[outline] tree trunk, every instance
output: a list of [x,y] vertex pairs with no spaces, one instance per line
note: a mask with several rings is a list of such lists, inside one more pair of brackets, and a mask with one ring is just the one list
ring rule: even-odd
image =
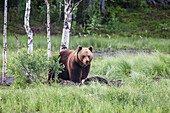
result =
[[103,12],[105,11],[105,0],[100,0],[100,11]]
[[[24,23],[25,29],[27,33],[28,37],[28,54],[33,55],[33,33],[29,25],[29,21],[30,11],[31,5],[30,7],[31,3],[31,0],[26,0],[26,7],[25,16]],[[30,80],[32,80],[31,77],[31,72],[28,68],[28,65],[27,68],[26,76],[30,78]]]
[[67,50],[69,46],[69,39],[71,26],[72,18],[72,13],[71,8],[72,10],[71,4],[71,0],[64,0],[64,24],[63,28],[62,39],[61,44],[60,51],[65,50]]
[[48,57],[51,57],[51,47],[50,34],[50,8],[49,4],[47,0],[45,0],[45,2],[47,6],[47,39],[48,45],[47,54],[48,52]]
[[62,38],[61,44],[60,51],[65,50],[67,50],[69,46],[69,42],[70,32],[72,20],[72,15],[74,10],[79,4],[82,0],[81,0],[72,6],[71,0],[64,0],[64,25],[63,29]]
[[29,21],[30,11],[31,6],[30,8],[31,2],[31,0],[26,0],[26,5],[25,18],[24,22],[25,26],[25,29],[27,33],[28,37],[28,53],[32,55],[33,55],[33,33],[29,25]]
[[3,70],[2,79],[2,83],[5,83],[6,81],[6,68],[7,60],[6,56],[7,44],[7,0],[5,0],[5,4],[4,13],[4,31],[3,38],[4,36],[3,43]]

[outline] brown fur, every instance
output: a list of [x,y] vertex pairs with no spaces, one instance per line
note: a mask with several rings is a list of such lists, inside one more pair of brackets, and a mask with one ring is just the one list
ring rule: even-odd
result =
[[[60,52],[60,58],[61,56],[60,63],[63,63],[65,66],[65,68],[63,72],[58,75],[58,78],[60,78],[64,80],[70,80],[76,83],[81,83],[82,80],[87,78],[88,75],[90,71],[91,63],[91,62],[93,58],[93,47],[91,46],[88,48],[82,48],[80,45],[77,50],[73,51],[74,50],[64,50]],[[49,73],[48,78],[48,83],[50,79],[54,79],[54,74]]]

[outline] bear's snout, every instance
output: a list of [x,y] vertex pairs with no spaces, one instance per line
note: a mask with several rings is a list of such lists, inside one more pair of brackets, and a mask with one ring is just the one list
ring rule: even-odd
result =
[[90,63],[89,62],[89,60],[86,60],[86,64]]

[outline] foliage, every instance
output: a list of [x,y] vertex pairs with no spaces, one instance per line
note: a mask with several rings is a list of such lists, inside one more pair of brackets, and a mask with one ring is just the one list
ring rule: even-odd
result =
[[[50,5],[50,21],[51,21],[51,23],[53,23],[57,21],[56,17],[58,17],[59,14],[58,14],[58,12],[56,11],[57,10],[57,6],[53,4]],[[46,22],[45,20],[46,20],[46,5],[39,6],[39,8],[40,10],[37,11],[39,12],[39,20],[42,21],[43,23]],[[44,2],[44,1],[43,2]],[[45,3],[44,4],[45,4]],[[41,20],[40,20],[41,19]]]
[[115,5],[117,5],[128,8],[135,9],[143,8],[147,6],[146,2],[142,0],[116,0],[115,3]]
[[99,32],[101,28],[101,23],[100,25],[101,19],[97,17],[96,17],[94,14],[92,18],[91,16],[91,23],[87,24],[87,33],[90,35],[94,34],[98,34],[98,30]]
[[[93,35],[106,34],[106,33],[110,35],[113,34],[123,35],[128,33],[128,36],[136,35],[144,37],[165,38],[170,38],[169,31],[169,12],[168,8],[167,3],[164,3],[165,1],[158,3],[154,0],[154,7],[150,7],[152,0],[147,1],[139,0],[105,0],[105,10],[101,9],[101,2],[98,0],[92,0],[90,1],[82,1],[77,8],[73,15],[73,20],[71,34],[76,35],[81,34],[88,34]],[[8,3],[9,7],[8,14],[8,32],[15,33],[24,34],[26,33],[23,24],[25,8],[25,1],[20,0],[16,1],[13,0]],[[46,32],[46,7],[45,3],[39,0],[31,0],[31,6],[30,25],[35,35],[36,34],[42,34]],[[61,17],[60,22],[57,21],[59,17],[59,1],[64,2],[61,0],[49,0],[50,7],[51,25],[51,34],[61,34],[62,32],[63,20],[64,16],[63,7],[61,9]],[[3,17],[3,1],[1,0],[2,4],[0,4],[1,8],[0,9],[0,17]],[[3,32],[3,18],[0,18],[0,31]],[[75,3],[78,1],[72,1]],[[162,7],[163,4],[166,7]]]
[[[24,49],[18,54],[11,58],[8,64],[8,74],[10,74],[14,75],[16,79],[15,82],[16,88],[17,86],[22,87],[26,87],[27,84],[25,83],[30,83],[35,82],[33,83],[38,83],[46,81],[48,71],[48,67],[52,67],[57,73],[60,73],[62,68],[62,66],[60,66],[58,55],[54,54],[57,55],[54,57],[55,59],[52,58],[48,59],[47,54],[47,52],[43,50],[37,50],[33,52],[33,56],[27,53],[26,49]],[[28,73],[31,73],[31,75],[28,75]]]
[[162,23],[164,24],[159,24],[160,26],[159,27],[161,31],[169,31],[170,29],[170,25],[166,24],[168,23]]
[[76,23],[75,19],[76,19],[77,8],[75,8],[72,15],[72,29],[71,29],[73,34],[77,33],[76,32]]

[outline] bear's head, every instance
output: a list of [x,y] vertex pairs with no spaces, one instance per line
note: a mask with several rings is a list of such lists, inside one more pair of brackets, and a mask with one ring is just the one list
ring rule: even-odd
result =
[[93,47],[91,46],[88,48],[82,48],[80,45],[77,50],[77,57],[81,66],[84,66],[82,67],[89,65],[91,62],[93,58]]

